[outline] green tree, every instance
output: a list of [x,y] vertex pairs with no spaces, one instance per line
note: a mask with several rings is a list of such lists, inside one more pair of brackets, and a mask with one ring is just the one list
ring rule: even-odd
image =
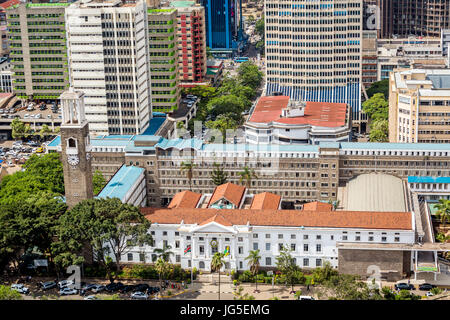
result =
[[229,114],[222,114],[217,117],[214,121],[210,121],[206,122],[205,126],[210,129],[214,129],[219,130],[222,136],[222,141],[215,141],[213,142],[220,143],[225,143],[226,141],[226,134],[227,130],[235,130],[238,128],[238,124],[236,122],[231,116],[231,114],[227,113]]
[[104,188],[107,183],[107,182],[103,175],[101,171],[97,170],[96,170],[93,175],[93,180],[92,178],[93,186],[93,191],[94,195],[98,195],[103,188]]
[[441,222],[445,228],[445,226],[447,221],[449,221],[450,217],[450,200],[443,199],[439,199],[439,202],[436,204],[435,205],[436,210],[437,208],[436,215],[441,221]]
[[241,98],[237,96],[229,94],[231,95],[225,95],[214,98],[209,101],[207,107],[208,113],[215,117],[216,117],[222,114],[228,113],[232,113],[238,116],[241,116],[241,114],[245,109],[245,101]]
[[219,277],[218,286],[218,300],[220,300],[220,270],[223,266],[225,264],[224,257],[224,253],[218,252],[216,252],[212,258],[211,265],[211,271],[214,272],[218,272]]
[[262,15],[260,19],[256,22],[255,29],[256,32],[262,37],[264,37],[265,33],[265,28],[264,15]]
[[383,94],[385,99],[388,100],[389,98],[389,79],[383,79],[383,80],[372,83],[372,84],[368,90],[367,89],[367,94],[369,98],[370,98],[376,94],[378,93],[382,93]]
[[261,85],[263,78],[263,74],[258,68],[256,64],[255,64],[251,61],[246,61],[248,62],[241,63],[241,64],[238,69],[238,73],[239,79],[242,85],[252,87],[250,88],[257,89]]
[[40,137],[43,138],[47,136],[52,134],[53,133],[50,129],[48,125],[44,124],[38,134],[39,134]]
[[0,286],[0,300],[23,300],[23,299],[20,293],[15,290],[11,289],[9,286],[1,285]]
[[436,240],[440,242],[445,243],[450,241],[450,235],[446,235],[443,233],[437,233],[436,236]]
[[228,175],[219,164],[215,163],[214,164],[214,168],[211,174],[211,176],[213,183],[217,186],[224,184],[227,182]]
[[239,182],[242,183],[245,181],[246,188],[249,189],[250,189],[252,180],[255,179],[257,179],[257,177],[254,170],[249,168],[247,167],[249,166],[245,166],[241,172],[238,172],[239,177],[240,175]]
[[192,187],[193,169],[194,169],[196,165],[191,162],[182,162],[181,165],[180,169],[182,172],[184,171],[189,182],[190,189],[192,192]]
[[380,119],[371,123],[369,137],[370,142],[388,142],[389,140],[388,135],[389,137],[389,125],[387,120]]
[[13,139],[26,138],[30,136],[31,134],[31,129],[29,125],[24,123],[18,118],[14,118],[12,122],[11,121],[12,135]]
[[259,255],[260,251],[258,250],[251,250],[250,252],[249,250],[249,255],[244,259],[247,260],[248,260],[248,266],[249,266],[253,276],[255,280],[255,292],[257,292],[257,276],[260,264],[260,262],[261,256]]
[[58,256],[62,255],[66,259],[71,256],[75,257],[79,256],[84,245],[87,244],[91,247],[94,254],[94,258],[106,267],[106,257],[112,254],[115,258],[116,270],[120,272],[120,258],[127,253],[134,247],[152,243],[152,238],[148,231],[151,223],[142,215],[137,207],[122,203],[119,198],[96,199],[83,200],[60,217],[58,227],[58,237],[59,241],[54,245],[54,249]]
[[38,179],[46,186],[45,189],[58,194],[64,194],[64,176],[62,163],[60,159],[60,155],[57,153],[50,153],[42,156],[39,156],[35,154],[30,157],[26,162],[23,167],[25,170],[26,176],[32,176]]
[[171,266],[169,262],[165,261],[164,259],[160,257],[157,261],[155,265],[155,268],[158,273],[159,277],[160,288],[162,292],[162,280],[164,280],[165,276],[169,274],[171,270]]
[[155,256],[154,260],[161,258],[165,261],[168,262],[171,255],[175,255],[174,254],[171,250],[173,248],[169,245],[166,246],[162,248],[158,248],[154,249]]
[[207,60],[208,59],[210,59],[214,58],[212,52],[211,53],[211,48],[207,46],[206,49]]
[[383,93],[376,93],[368,100],[363,103],[363,111],[368,115],[369,119],[373,121],[382,120],[388,120],[389,114],[389,103],[384,97]]
[[276,258],[276,266],[286,278],[287,282],[291,284],[291,292],[295,292],[294,289],[294,285],[299,269],[295,262],[294,258],[292,257],[290,249],[283,245],[282,249],[280,250],[280,254]]

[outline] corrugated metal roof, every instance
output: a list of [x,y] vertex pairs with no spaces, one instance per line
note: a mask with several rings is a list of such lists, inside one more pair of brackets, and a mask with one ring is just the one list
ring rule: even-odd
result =
[[110,180],[106,186],[102,190],[96,198],[118,198],[123,201],[127,193],[130,189],[136,182],[142,173],[143,175],[144,169],[139,167],[123,165]]
[[450,177],[441,177],[421,176],[408,176],[408,183],[450,183]]

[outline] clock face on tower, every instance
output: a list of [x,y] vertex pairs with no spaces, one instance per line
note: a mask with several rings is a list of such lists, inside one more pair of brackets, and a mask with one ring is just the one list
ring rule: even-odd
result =
[[70,155],[69,157],[68,155],[68,163],[73,166],[75,166],[79,163],[79,159],[78,156],[74,155]]

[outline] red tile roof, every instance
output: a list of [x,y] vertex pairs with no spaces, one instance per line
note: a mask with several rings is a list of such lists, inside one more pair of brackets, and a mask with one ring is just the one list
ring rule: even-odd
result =
[[215,215],[207,219],[198,225],[205,225],[211,222],[215,222],[225,226],[231,226],[233,225],[220,214],[215,214]]
[[339,228],[382,229],[412,230],[412,216],[411,212],[375,212],[353,211],[309,211],[287,210],[260,210],[232,209],[207,209],[197,208],[193,209],[185,208],[168,209],[164,208],[141,208],[141,211],[150,222],[162,224],[178,224],[182,221],[186,224],[195,224],[206,223],[213,220],[220,223],[222,219],[232,225],[245,225],[248,223],[253,226],[310,227]]
[[304,116],[294,117],[281,117],[283,109],[287,108],[289,101],[289,97],[285,96],[276,96],[274,97],[269,96],[260,98],[255,108],[249,121],[259,123],[268,123],[273,122],[285,124],[297,125],[308,124],[313,126],[330,127],[338,127],[345,126],[346,120],[347,104],[343,103],[313,102],[306,102]]
[[168,208],[195,208],[197,205],[202,195],[188,190],[176,193],[171,202],[169,203]]
[[214,191],[208,204],[208,207],[221,199],[224,198],[233,204],[238,207],[244,195],[246,187],[241,186],[231,183],[227,183],[222,185],[217,186]]
[[20,3],[20,0],[10,0],[5,2],[4,2],[0,4],[0,7],[4,9],[5,9],[16,4]]
[[261,193],[254,196],[252,202],[250,209],[263,210],[268,209],[275,210],[279,208],[279,205],[281,200],[281,196],[272,193],[266,192],[262,193]]
[[332,205],[328,203],[325,203],[317,201],[315,202],[305,203],[303,206],[303,210],[306,211],[332,211]]

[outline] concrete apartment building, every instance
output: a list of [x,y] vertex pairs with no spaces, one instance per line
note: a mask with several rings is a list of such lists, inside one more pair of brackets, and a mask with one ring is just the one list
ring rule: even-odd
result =
[[197,83],[205,82],[205,79],[207,70],[205,17],[205,9],[194,1],[171,1],[165,5],[177,8],[177,28],[178,50],[178,61],[179,83],[180,87],[191,86]]
[[164,9],[152,8],[147,9],[149,49],[151,80],[152,102],[153,111],[169,113],[177,109],[178,107],[180,96],[179,79],[178,74],[179,70],[178,65],[178,50],[177,27],[177,10],[173,8]]
[[9,41],[8,32],[7,19],[6,8],[17,4],[21,1],[17,0],[9,0],[4,2],[0,3],[0,58],[1,57],[5,55],[9,55]]
[[365,119],[361,117],[361,74],[362,52],[362,20],[363,4],[362,0],[345,0],[311,1],[303,0],[297,1],[265,0],[266,68],[267,94],[271,95],[275,92],[281,92],[295,100],[323,102],[348,103],[352,108],[352,121],[356,127]]
[[81,1],[71,4],[66,11],[70,81],[74,89],[85,93],[85,108],[91,134],[95,135],[122,134],[141,134],[147,129],[152,115],[150,94],[149,47],[146,27],[147,23],[146,6],[144,2],[139,2],[135,4],[124,4],[119,0],[109,1]]
[[450,143],[450,70],[446,69],[429,70],[419,69],[399,69],[390,74],[389,117],[389,142],[432,143]]
[[380,21],[378,33],[380,38],[390,38],[395,35],[401,37],[406,37],[410,35],[433,37],[439,37],[442,29],[448,29],[450,21],[450,13],[449,15],[450,4],[448,0],[363,0],[368,4],[372,4],[378,6],[380,14]]
[[66,44],[66,34],[64,12],[69,3],[27,3],[22,2],[6,7],[10,47],[10,54],[12,70],[13,91],[19,99],[29,99],[57,101],[62,92],[69,87],[69,79],[67,66],[68,58]]
[[362,78],[362,83],[366,91],[370,87],[372,83],[378,81],[377,74],[378,55],[377,54],[377,30],[363,30],[362,51],[362,62],[361,66]]

